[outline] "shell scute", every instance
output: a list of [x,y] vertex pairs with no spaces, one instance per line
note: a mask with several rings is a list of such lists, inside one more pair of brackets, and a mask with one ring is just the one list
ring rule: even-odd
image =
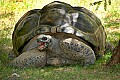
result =
[[94,46],[94,47],[101,48],[101,50],[104,50],[105,44],[105,38],[106,38],[103,26],[102,25],[100,20],[90,11],[82,7],[72,7],[71,5],[64,3],[56,1],[57,2],[53,2],[45,6],[41,9],[37,9],[28,11],[27,13],[23,15],[17,23],[16,23],[12,38],[13,38],[13,48],[15,52],[16,53],[20,53],[19,51],[21,50],[23,46],[27,44],[27,42],[35,36],[44,33],[51,33],[55,34],[60,33],[71,34],[80,38],[81,38]]

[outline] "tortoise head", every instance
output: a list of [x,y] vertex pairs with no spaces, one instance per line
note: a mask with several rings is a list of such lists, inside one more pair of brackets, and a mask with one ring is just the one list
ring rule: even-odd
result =
[[42,34],[38,36],[37,39],[36,39],[39,46],[38,47],[39,50],[43,50],[48,48],[52,43],[52,36],[48,35],[46,35]]

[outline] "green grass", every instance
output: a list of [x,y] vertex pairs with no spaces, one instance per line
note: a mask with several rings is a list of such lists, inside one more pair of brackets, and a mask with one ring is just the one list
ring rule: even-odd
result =
[[1,75],[0,76],[2,80],[7,79],[11,76],[12,76],[13,73],[15,73],[19,75],[21,80],[119,80],[120,76],[120,65],[118,65],[110,67],[104,67],[98,64],[94,64],[96,65],[92,65],[88,67],[84,67],[77,65],[71,66],[57,67],[53,67],[49,66],[42,68],[33,68],[17,69],[8,67],[4,67],[2,66],[0,70]]
[[[0,42],[0,80],[8,80],[9,77],[14,73],[18,74],[20,76],[19,79],[22,80],[119,80],[120,78],[120,64],[115,66],[109,67],[105,67],[104,64],[109,61],[110,57],[111,57],[111,53],[108,52],[103,58],[97,61],[96,62],[95,64],[87,67],[83,67],[79,65],[66,66],[58,67],[47,66],[43,68],[34,68],[36,67],[31,68],[27,68],[21,69],[9,67],[6,65],[12,60],[8,59],[8,54],[11,52],[12,48],[12,34],[14,27],[15,24],[22,15],[29,10],[37,8],[42,8],[42,7],[52,1],[48,0],[23,0],[23,2],[16,2],[16,0],[0,0]],[[82,0],[80,3],[80,0],[68,0],[70,1],[65,0],[66,3],[67,2],[73,5],[80,5],[85,7],[91,10],[92,11],[101,19],[106,31],[107,35],[107,40],[115,45],[117,45],[118,41],[120,38],[120,1],[118,0],[112,0],[112,5],[108,5],[107,11],[104,11],[104,8],[102,3],[96,12],[95,8],[96,10],[96,6],[89,6],[89,5],[92,1],[92,0],[88,2],[88,0]]]

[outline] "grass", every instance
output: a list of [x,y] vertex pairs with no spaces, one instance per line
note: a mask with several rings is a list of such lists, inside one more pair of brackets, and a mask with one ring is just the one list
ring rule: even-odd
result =
[[[37,8],[41,8],[48,3],[52,1],[48,0],[23,0],[23,2],[15,2],[18,0],[0,0],[0,42],[0,80],[8,80],[8,78],[12,76],[15,72],[18,75],[20,80],[119,80],[120,78],[120,65],[116,65],[111,67],[105,67],[104,64],[110,59],[111,55],[111,53],[107,53],[103,58],[97,61],[96,62],[95,64],[87,67],[83,67],[79,65],[65,66],[61,67],[57,67],[47,66],[43,68],[27,68],[21,69],[9,67],[6,65],[12,60],[8,59],[8,54],[11,52],[12,48],[12,34],[14,27],[15,24],[22,15],[29,10]],[[91,0],[89,3],[88,0],[84,0],[80,2],[80,0],[70,0],[68,1],[66,0],[64,1],[69,3],[72,5],[80,5],[85,7],[91,10],[92,11],[101,19],[106,31],[107,35],[107,41],[111,42],[112,43],[116,46],[120,37],[120,1],[118,0],[112,0],[112,4],[110,5],[108,5],[107,11],[104,11],[103,4],[99,7],[97,11],[95,10],[96,6],[89,6],[89,4],[93,1]]]
[[120,66],[113,66],[106,69],[105,67],[97,66],[96,65],[87,67],[82,67],[78,65],[75,65],[73,66],[56,67],[52,67],[48,66],[50,67],[38,68],[27,68],[20,70],[22,69],[7,68],[9,67],[3,67],[1,70],[2,75],[1,75],[3,79],[8,79],[8,77],[9,77],[14,73],[18,74],[19,75],[21,80],[119,80],[120,70],[119,68]]

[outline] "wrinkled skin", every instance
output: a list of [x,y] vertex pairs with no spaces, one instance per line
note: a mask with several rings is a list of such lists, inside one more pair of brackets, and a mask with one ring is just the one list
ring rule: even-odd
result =
[[[76,39],[71,38],[63,39],[67,36],[61,36],[60,34],[58,38],[58,35],[54,37],[49,35],[45,35],[41,34],[34,38],[29,41],[27,45],[23,48],[23,53],[15,59],[12,63],[14,65],[18,67],[36,66],[39,67],[39,66],[42,67],[46,65],[60,66],[63,65],[77,64],[86,65],[94,64],[94,63],[96,59],[94,52],[89,46],[80,41]],[[59,38],[60,36],[60,40]]]
[[82,7],[72,7],[71,5],[61,2],[55,1],[45,6],[41,9],[30,10],[20,18],[20,20],[16,23],[14,31],[12,37],[13,44],[13,48],[14,54],[18,57],[13,60],[12,64],[15,66],[20,67],[33,66],[58,65],[65,65],[76,64],[87,65],[94,64],[97,57],[101,55],[101,56],[104,55],[105,48],[106,38],[105,32],[100,20],[90,11]]

